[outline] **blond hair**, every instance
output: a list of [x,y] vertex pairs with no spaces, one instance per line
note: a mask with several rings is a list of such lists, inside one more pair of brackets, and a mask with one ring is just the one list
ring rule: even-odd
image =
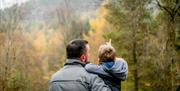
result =
[[99,63],[101,64],[103,62],[114,61],[115,59],[115,50],[113,46],[109,43],[105,43],[107,44],[104,44],[100,46],[98,51],[99,59]]

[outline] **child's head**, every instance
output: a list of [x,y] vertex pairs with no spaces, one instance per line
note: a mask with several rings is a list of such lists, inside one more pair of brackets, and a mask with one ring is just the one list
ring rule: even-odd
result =
[[99,53],[99,63],[101,64],[103,62],[111,62],[115,60],[115,51],[114,47],[112,47],[110,43],[108,43],[101,45],[99,48],[98,55]]

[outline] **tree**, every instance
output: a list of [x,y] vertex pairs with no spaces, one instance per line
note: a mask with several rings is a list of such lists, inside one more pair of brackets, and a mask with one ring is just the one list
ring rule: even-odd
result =
[[2,66],[1,67],[1,71],[2,73],[0,79],[1,77],[1,84],[0,89],[4,90],[2,91],[6,91],[10,88],[8,88],[8,83],[11,76],[11,73],[13,69],[11,67],[13,66],[13,62],[11,62],[16,60],[16,55],[15,57],[16,53],[15,50],[16,50],[14,45],[15,43],[13,38],[14,32],[15,30],[20,28],[20,23],[19,23],[21,20],[22,16],[22,12],[17,6],[16,4],[14,7],[13,5],[13,9],[10,9],[0,10],[0,32],[4,34],[4,42],[1,44],[0,45],[3,49],[1,51],[1,59],[0,61]]
[[[154,10],[149,9],[148,7],[151,6],[157,10],[157,7],[152,5],[155,0],[135,0],[137,1],[128,0],[124,1],[120,0],[109,0],[108,4],[105,6],[110,11],[106,18],[108,22],[114,26],[113,31],[108,33],[106,37],[111,38],[113,43],[117,50],[118,54],[127,60],[130,66],[130,73],[129,78],[134,77],[133,81],[134,83],[134,91],[138,91],[136,90],[141,89],[147,90],[146,89],[154,91],[155,90],[162,91],[160,90],[167,91],[171,90],[174,91],[176,84],[180,84],[178,82],[179,67],[178,66],[179,62],[174,60],[179,60],[178,53],[179,40],[178,38],[179,34],[178,30],[179,26],[179,14],[178,16],[179,8],[179,0],[172,0],[168,1],[168,0],[155,1],[158,6],[162,11],[157,12],[153,15]],[[128,83],[131,83],[131,80],[128,80]],[[133,75],[130,75],[132,71]]]
[[[156,0],[157,4],[157,5],[160,9],[161,10],[161,14],[165,15],[164,16],[164,17],[159,18],[163,20],[160,20],[165,22],[164,31],[166,33],[167,37],[166,42],[166,46],[165,44],[166,50],[164,52],[165,55],[167,55],[166,61],[169,62],[168,67],[168,68],[170,71],[170,79],[168,80],[171,80],[171,87],[169,87],[171,90],[172,91],[176,90],[174,89],[175,87],[175,83],[179,83],[175,81],[179,80],[175,77],[176,75],[176,71],[178,76],[180,74],[178,70],[179,68],[179,61],[178,63],[179,57],[178,58],[179,54],[178,53],[179,49],[178,51],[179,43],[179,31],[178,27],[179,29],[180,19],[180,1],[178,0],[169,0],[171,1],[163,0]],[[169,27],[166,27],[167,26]]]
[[[115,28],[114,34],[113,32],[107,35],[111,38],[114,39],[115,43],[114,41],[115,46],[121,45],[117,48],[121,53],[122,56],[127,57],[128,57],[127,60],[129,60],[130,65],[132,63],[133,68],[130,70],[133,70],[134,84],[134,91],[138,91],[139,87],[139,81],[140,75],[138,74],[140,71],[140,66],[141,62],[140,58],[144,53],[142,50],[142,46],[144,39],[142,38],[147,36],[142,36],[146,33],[147,35],[147,24],[145,21],[146,18],[150,18],[148,17],[147,16],[148,13],[144,7],[147,5],[148,1],[149,0],[135,0],[137,1],[131,0],[122,1],[120,0],[110,0],[108,5],[106,7],[108,8],[110,12],[108,16],[107,15],[107,20],[112,24],[113,24]],[[122,52],[125,51],[124,53]],[[132,55],[129,55],[130,54]]]
[[57,21],[58,19],[57,24],[58,27],[59,25],[60,30],[63,35],[63,37],[64,45],[65,45],[70,41],[73,39],[78,38],[82,38],[83,36],[83,34],[87,34],[87,33],[89,29],[89,24],[88,20],[81,20],[80,17],[77,16],[73,10],[68,0],[65,0],[64,3],[64,7],[63,5],[58,7],[57,8],[55,14],[56,12]]

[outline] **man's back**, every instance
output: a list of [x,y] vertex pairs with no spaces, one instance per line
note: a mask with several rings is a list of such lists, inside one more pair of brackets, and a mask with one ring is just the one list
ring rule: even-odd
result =
[[78,60],[70,59],[72,60],[68,60],[68,65],[66,65],[59,71],[55,73],[52,77],[50,87],[50,89],[48,90],[53,91],[111,91],[109,87],[106,85],[105,84],[102,79],[97,76],[98,75],[92,74],[87,72],[82,65],[82,63]]

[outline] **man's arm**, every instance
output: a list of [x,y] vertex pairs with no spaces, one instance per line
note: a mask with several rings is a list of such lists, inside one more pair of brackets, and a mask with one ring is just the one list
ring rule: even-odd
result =
[[95,75],[93,75],[91,79],[91,91],[111,91],[110,87],[104,83],[104,82],[99,76]]
[[62,90],[58,85],[57,83],[50,83],[49,91],[62,91]]

